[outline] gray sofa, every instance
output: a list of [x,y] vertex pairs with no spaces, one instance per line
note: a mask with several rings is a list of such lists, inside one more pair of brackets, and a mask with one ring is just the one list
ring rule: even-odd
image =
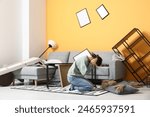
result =
[[[102,66],[96,68],[96,79],[111,79],[116,80],[123,79],[125,76],[125,69],[124,65],[120,59],[118,58],[117,57],[113,51],[92,51],[96,54],[97,54],[102,57],[103,61],[102,62]],[[14,74],[15,78],[20,79],[28,79],[36,81],[42,79],[46,79],[46,69],[44,67],[40,66],[28,66],[14,72]],[[71,63],[75,60],[72,58],[80,52],[78,51],[67,51],[63,52],[55,52],[49,53],[49,55],[47,60],[50,61],[52,60],[55,61],[59,60],[60,61],[63,63]],[[54,72],[55,73],[54,77],[56,78],[54,79],[59,79],[59,74],[58,70],[57,70],[53,67],[52,66],[49,70],[49,75],[53,76]],[[88,73],[85,77],[89,79],[91,79],[91,73]],[[54,62],[53,64],[55,64]]]
[[[93,51],[94,53],[99,55],[103,59],[102,64],[101,66],[96,68],[96,78],[99,79],[111,79],[115,80],[122,79],[125,77],[125,68],[124,64],[123,64],[121,59],[117,58],[117,57],[113,51]],[[48,59],[48,60],[53,59],[58,59],[62,61],[64,63],[72,63],[74,61],[73,57],[78,54],[79,54],[79,51],[71,51],[69,52],[58,52],[50,53]],[[86,76],[88,78],[92,77],[91,76],[89,72]]]

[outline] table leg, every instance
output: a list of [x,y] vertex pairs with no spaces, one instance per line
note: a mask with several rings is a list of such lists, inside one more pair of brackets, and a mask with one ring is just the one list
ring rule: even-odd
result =
[[46,66],[46,74],[47,78],[46,76],[47,80],[47,81],[46,85],[49,90],[49,77],[48,73],[49,75],[48,71],[49,73],[48,66],[47,64]]
[[91,73],[91,79],[93,79],[93,68],[92,66]]
[[96,66],[94,66],[94,79],[96,79]]

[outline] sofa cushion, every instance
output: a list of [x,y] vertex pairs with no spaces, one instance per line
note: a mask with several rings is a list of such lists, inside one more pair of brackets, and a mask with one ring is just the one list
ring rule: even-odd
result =
[[[40,66],[25,66],[27,67],[23,67],[22,69],[17,70],[13,72],[15,76],[19,76],[17,75],[22,76],[24,75],[29,76],[35,76],[42,75],[46,75],[46,69]],[[50,67],[52,68],[49,68],[49,73],[51,74],[55,72],[55,71],[54,67]]]
[[69,54],[71,52],[65,51],[67,52],[53,52],[49,53],[48,60],[53,59],[57,60],[55,59],[57,59],[61,61],[63,63],[67,63],[68,62]]
[[[97,67],[96,71],[96,75],[98,76],[95,76],[99,79],[98,77],[100,76],[104,76],[105,78],[103,79],[108,78],[109,74],[109,67]],[[84,76],[87,78],[91,78],[91,72],[89,72]],[[106,76],[108,77],[105,77]]]
[[98,75],[105,76],[109,76],[109,67],[97,67],[96,70],[96,74]]

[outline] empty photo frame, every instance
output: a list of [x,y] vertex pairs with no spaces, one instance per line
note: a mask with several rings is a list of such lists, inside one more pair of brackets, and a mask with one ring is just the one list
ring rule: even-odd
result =
[[99,6],[96,10],[99,15],[100,16],[102,20],[108,16],[109,14],[109,13],[103,4]]
[[83,9],[76,13],[76,14],[80,27],[82,27],[90,23],[91,23],[88,13],[86,8]]
[[91,57],[91,54],[89,50],[87,49],[84,50],[75,56],[74,57],[75,62],[77,59],[78,59],[83,56],[86,56]]

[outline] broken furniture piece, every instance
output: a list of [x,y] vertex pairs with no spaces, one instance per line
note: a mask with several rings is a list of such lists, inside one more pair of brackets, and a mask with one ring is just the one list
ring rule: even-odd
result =
[[41,59],[36,57],[32,57],[32,58],[25,60],[22,62],[20,62],[6,66],[7,67],[0,68],[0,75],[3,75],[7,73],[12,72],[26,66],[35,64],[36,63],[41,62]]
[[[46,76],[46,71],[43,66],[34,66],[38,63],[41,63],[42,65],[42,60],[40,58],[36,57],[32,57],[32,58],[25,60],[21,62],[16,63],[11,65],[5,66],[7,67],[0,68],[0,76],[2,80],[1,81],[4,87],[4,80],[5,82],[6,78],[5,76],[12,76],[9,79],[13,79],[12,78],[13,76],[14,82],[15,80],[16,79],[28,79],[38,81],[36,80],[41,79],[37,76],[41,75],[41,72],[43,75],[43,71],[45,76]],[[10,73],[12,74],[13,72],[13,75],[9,75]],[[9,84],[10,84],[10,80],[9,80]],[[5,83],[6,84],[8,85],[8,83]],[[47,78],[45,77],[44,77],[45,79]],[[33,77],[34,75],[34,79]],[[35,84],[37,84],[36,82]]]

